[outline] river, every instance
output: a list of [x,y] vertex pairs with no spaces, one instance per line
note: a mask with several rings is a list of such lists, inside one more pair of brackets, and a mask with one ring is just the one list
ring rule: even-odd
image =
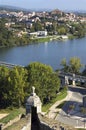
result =
[[54,70],[61,68],[61,65],[60,64],[62,59],[65,58],[66,58],[67,62],[70,58],[70,57],[74,57],[75,56],[80,58],[82,64],[86,64],[86,37],[84,38],[71,40],[61,41],[53,41],[37,44],[35,43],[30,45],[18,47],[4,48],[0,48],[0,61],[3,61],[19,65],[21,65],[25,66],[32,62],[36,62],[35,61],[39,62],[52,66]]

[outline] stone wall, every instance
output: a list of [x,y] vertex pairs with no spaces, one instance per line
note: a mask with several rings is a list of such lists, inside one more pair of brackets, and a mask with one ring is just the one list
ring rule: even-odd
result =
[[39,130],[76,130],[76,129],[70,126],[64,124],[55,120],[51,119],[48,118],[44,116],[39,114],[39,118],[41,123],[40,126],[41,124],[41,129]]
[[54,129],[50,128],[51,127],[47,125],[49,124],[46,124],[43,122],[40,123],[41,129],[39,130],[52,130]]
[[6,124],[2,124],[1,126],[1,130],[2,130],[8,127],[9,126],[10,126],[14,123],[19,121],[21,117],[21,113],[20,115],[15,118],[16,119],[11,120]]
[[[75,130],[75,128],[73,128],[67,125],[65,125],[55,120],[50,119],[40,114],[37,114],[36,110],[37,109],[33,107],[32,112],[31,110],[32,113],[27,115],[21,119],[20,118],[19,116],[17,121],[17,117],[15,120],[16,121],[12,126],[12,127],[5,130]],[[13,121],[12,120],[9,124],[11,125],[11,123],[15,122]],[[2,128],[1,130],[3,130]]]

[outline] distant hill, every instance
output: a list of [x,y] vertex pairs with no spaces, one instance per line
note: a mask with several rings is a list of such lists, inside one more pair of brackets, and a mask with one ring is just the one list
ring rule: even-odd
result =
[[44,11],[51,11],[51,9],[27,9],[19,7],[6,5],[0,5],[0,10],[4,9],[2,10],[15,11],[29,11],[30,12],[35,11],[39,12]]
[[74,13],[78,15],[80,14],[81,15],[85,15],[86,17],[86,10],[76,10],[78,11],[74,10],[65,10],[53,9],[54,10],[50,9],[42,9],[44,8],[40,9],[28,9],[20,7],[13,6],[5,5],[0,5],[0,10],[4,10],[13,11],[23,11],[30,12],[34,11],[38,12],[45,11],[51,12],[55,14],[65,12],[67,13],[70,12]]
[[14,11],[33,11],[31,10],[19,7],[6,5],[0,5],[0,10],[4,9],[2,10]]

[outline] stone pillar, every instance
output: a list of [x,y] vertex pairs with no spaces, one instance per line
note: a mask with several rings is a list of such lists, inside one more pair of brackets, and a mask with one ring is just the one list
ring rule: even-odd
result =
[[75,81],[73,78],[72,85],[75,86],[76,86]]
[[65,85],[69,85],[69,81],[67,76],[65,76]]
[[73,72],[73,76],[72,85],[75,86],[76,86],[75,81],[75,74]]

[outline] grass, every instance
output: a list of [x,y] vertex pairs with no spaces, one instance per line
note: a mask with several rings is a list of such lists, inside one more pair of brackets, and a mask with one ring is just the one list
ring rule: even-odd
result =
[[18,108],[20,109],[15,109],[11,110],[7,109],[9,110],[2,110],[2,112],[7,113],[8,111],[9,114],[5,117],[1,119],[0,118],[0,123],[4,123],[5,124],[9,122],[11,120],[12,120],[21,114],[25,113],[25,109],[23,108]]
[[11,107],[4,109],[0,109],[0,114],[4,113],[2,114],[6,113],[10,113],[11,112],[16,108]]
[[52,101],[42,107],[42,111],[45,112],[47,112],[52,105],[57,101],[59,101],[63,99],[67,96],[67,89],[65,87],[57,96],[57,97],[52,100],[50,100]]
[[45,38],[40,38],[30,39],[32,43],[33,42],[39,42],[37,43],[42,42],[46,42],[50,41],[50,38],[48,37],[43,37]]
[[25,118],[23,118],[17,122],[14,123],[10,126],[9,126],[3,130],[21,130],[27,123],[29,121]]

